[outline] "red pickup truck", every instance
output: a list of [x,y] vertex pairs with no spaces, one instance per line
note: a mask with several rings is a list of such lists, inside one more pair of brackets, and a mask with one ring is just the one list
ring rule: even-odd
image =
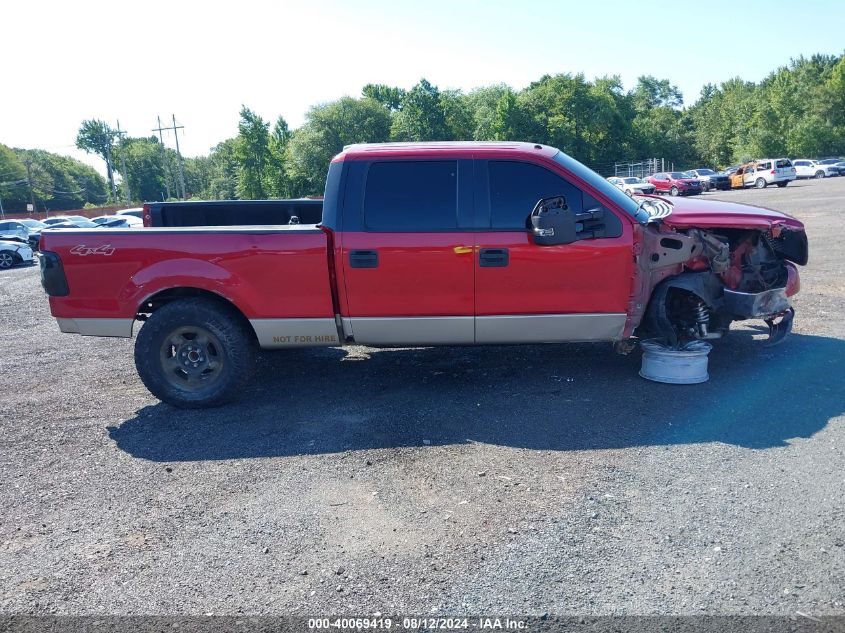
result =
[[731,203],[649,197],[633,199],[575,160],[552,147],[517,142],[374,144],[347,147],[330,163],[320,224],[43,231],[40,275],[61,331],[96,336],[131,337],[137,321],[142,323],[135,344],[136,367],[146,387],[161,400],[180,407],[214,406],[232,397],[247,378],[255,349],[356,344],[383,346],[608,341],[626,353],[643,337],[661,338],[673,345],[721,336],[735,319],[767,319],[776,340],[788,333],[793,313],[788,298],[799,290],[797,267],[807,262],[808,246],[802,222],[779,212]]

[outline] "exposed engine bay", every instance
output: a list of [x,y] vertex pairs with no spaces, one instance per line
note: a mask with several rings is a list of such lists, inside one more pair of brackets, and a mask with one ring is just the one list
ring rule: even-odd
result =
[[732,321],[762,318],[769,327],[769,344],[777,344],[790,332],[794,312],[788,298],[799,290],[796,264],[805,265],[809,256],[805,232],[776,224],[767,229],[726,228],[673,230],[651,222],[643,228],[641,249],[636,263],[651,285],[650,293],[641,296],[652,296],[646,308],[637,303],[631,307],[645,310],[633,334],[639,338],[656,338],[677,349],[690,341],[721,338],[728,330]]

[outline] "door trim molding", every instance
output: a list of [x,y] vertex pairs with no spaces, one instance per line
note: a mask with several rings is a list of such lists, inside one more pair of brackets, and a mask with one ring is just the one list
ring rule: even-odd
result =
[[350,328],[354,332],[355,344],[392,345],[404,346],[411,345],[431,345],[470,344],[474,342],[474,316],[451,316],[447,317],[349,317]]
[[475,326],[475,343],[496,343],[501,344],[518,343],[573,342],[610,341],[621,339],[627,317],[626,313],[586,313],[582,314],[506,315],[477,316]]

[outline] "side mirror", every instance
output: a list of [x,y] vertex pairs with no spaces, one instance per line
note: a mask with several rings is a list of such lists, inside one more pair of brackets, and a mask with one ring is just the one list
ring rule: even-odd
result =
[[600,207],[595,208],[576,214],[570,211],[563,196],[540,199],[535,206],[529,218],[530,231],[534,242],[538,245],[550,245],[569,244],[581,239],[605,237],[604,209]]
[[553,245],[571,243],[578,240],[574,215],[569,211],[564,196],[540,199],[529,216],[530,228],[534,242],[539,245]]

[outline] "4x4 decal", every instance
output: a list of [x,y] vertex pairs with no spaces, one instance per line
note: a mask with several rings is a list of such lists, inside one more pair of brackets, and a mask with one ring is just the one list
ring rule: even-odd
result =
[[116,249],[109,244],[94,247],[90,247],[83,244],[79,244],[70,249],[71,254],[83,256],[94,255],[112,256]]

